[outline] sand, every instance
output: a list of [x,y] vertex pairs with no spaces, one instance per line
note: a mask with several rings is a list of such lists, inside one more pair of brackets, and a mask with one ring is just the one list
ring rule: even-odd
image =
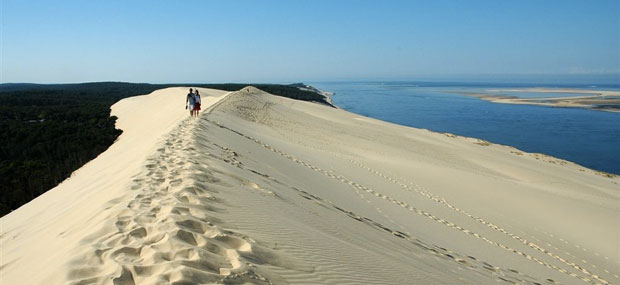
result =
[[620,177],[587,169],[566,161],[478,140],[395,125],[313,103],[273,96],[250,87],[234,93],[202,89],[204,106],[211,106],[197,118],[190,118],[182,106],[186,88],[169,88],[144,96],[125,99],[113,106],[113,114],[119,116],[118,127],[125,131],[117,143],[56,188],[1,219],[1,250],[0,279],[3,284],[166,284],[170,283],[339,284],[483,284],[501,282],[584,284],[620,284]]
[[[487,90],[491,93],[477,93],[461,92],[462,95],[472,96],[495,103],[531,105],[568,108],[580,108],[611,112],[620,112],[620,91],[591,90],[583,89],[547,88],[523,88],[519,89],[503,89]],[[583,96],[555,97],[525,98],[520,98],[512,96],[498,95],[492,95],[496,92],[524,92],[547,93],[570,93],[583,94]]]

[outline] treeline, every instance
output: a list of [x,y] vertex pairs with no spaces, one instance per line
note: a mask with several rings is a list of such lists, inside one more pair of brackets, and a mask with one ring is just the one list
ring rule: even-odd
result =
[[[210,88],[232,91],[241,89],[249,84],[142,84],[111,82],[96,83],[40,85],[34,84],[0,84],[0,217],[35,198],[63,181],[74,171],[107,149],[123,131],[115,128],[116,117],[110,117],[110,106],[122,98],[150,93],[158,89],[176,86],[186,86]],[[321,95],[286,85],[257,84],[253,86],[272,94],[295,99],[318,102],[329,105]]]

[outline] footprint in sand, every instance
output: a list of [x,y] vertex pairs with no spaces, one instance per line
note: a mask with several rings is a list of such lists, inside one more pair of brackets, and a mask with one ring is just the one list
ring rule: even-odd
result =
[[[72,268],[67,276],[69,282],[75,284],[112,282],[116,284],[169,283],[239,283],[269,284],[283,280],[273,273],[268,272],[261,265],[289,266],[295,262],[286,262],[273,251],[256,245],[253,239],[222,228],[220,220],[210,214],[222,210],[221,201],[213,195],[219,193],[211,186],[226,187],[227,185],[215,176],[203,163],[213,159],[209,154],[196,153],[192,138],[192,126],[174,129],[168,140],[144,164],[144,174],[136,176],[129,187],[134,195],[129,199],[121,198],[110,201],[111,206],[126,203],[124,207],[111,217],[112,226],[103,228],[83,241],[84,247],[83,253],[68,265]],[[259,191],[269,192],[253,182],[247,182],[246,187]],[[232,159],[239,156],[236,152],[230,150],[225,153]]]

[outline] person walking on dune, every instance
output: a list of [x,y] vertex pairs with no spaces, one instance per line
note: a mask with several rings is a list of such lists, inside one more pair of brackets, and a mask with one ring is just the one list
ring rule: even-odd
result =
[[197,118],[199,116],[199,112],[201,109],[201,98],[198,89],[196,89],[195,92],[195,101],[194,114]]
[[190,113],[190,116],[193,117],[194,115],[195,102],[195,98],[192,87],[191,89],[190,87],[189,92],[186,97],[186,109],[189,109]]

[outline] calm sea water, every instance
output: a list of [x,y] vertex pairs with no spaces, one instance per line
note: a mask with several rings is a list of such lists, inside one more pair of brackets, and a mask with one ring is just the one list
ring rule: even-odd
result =
[[[332,99],[337,106],[354,113],[403,125],[483,139],[494,143],[512,146],[524,151],[542,153],[574,162],[590,168],[620,175],[620,113],[614,113],[573,108],[557,108],[537,106],[503,104],[493,103],[476,98],[460,95],[459,92],[484,92],[492,89],[534,87],[522,84],[518,85],[484,85],[453,83],[369,82],[316,82],[311,84],[319,89],[335,93]],[[608,86],[598,87],[585,85],[583,86],[564,86],[571,88],[618,90],[620,86]],[[526,97],[540,96],[530,92],[514,93],[505,94]],[[577,96],[582,94],[563,93],[554,96]]]

